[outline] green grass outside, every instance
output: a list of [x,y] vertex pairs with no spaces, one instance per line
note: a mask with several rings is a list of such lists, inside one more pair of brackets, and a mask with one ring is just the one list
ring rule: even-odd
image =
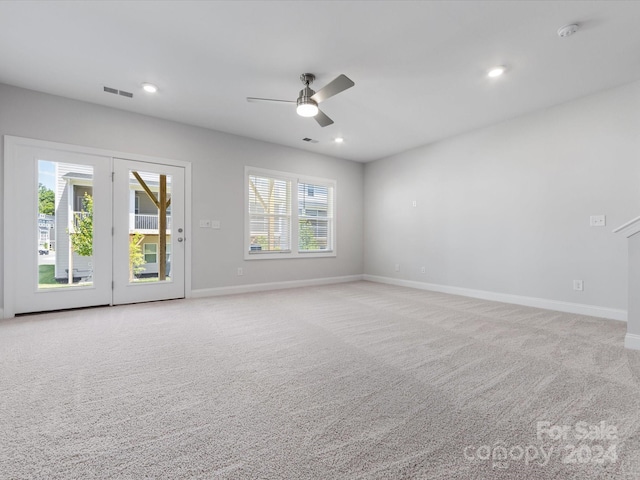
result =
[[[144,283],[157,282],[159,281],[158,277],[146,277],[144,278],[135,278],[132,283]],[[170,281],[170,277],[168,276],[167,275],[166,280],[166,281]]]
[[[45,288],[49,288],[43,286],[49,285],[61,287],[69,287],[68,283],[60,283],[56,282],[55,277],[55,265],[39,265],[39,285]],[[134,283],[158,282],[158,278],[156,277],[136,279],[135,278]],[[167,277],[167,280],[170,281],[170,277]],[[74,286],[78,286],[77,282]]]
[[55,277],[55,265],[39,265],[39,285],[46,285],[57,284]]
[[76,282],[70,285],[66,280],[61,283],[56,281],[55,276],[55,265],[39,265],[39,283],[38,285],[39,289],[48,289],[69,288],[86,287],[92,285],[92,281],[84,282]]

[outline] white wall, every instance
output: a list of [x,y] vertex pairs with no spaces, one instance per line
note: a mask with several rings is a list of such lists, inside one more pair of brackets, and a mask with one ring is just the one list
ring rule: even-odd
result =
[[[197,290],[270,282],[305,280],[363,274],[362,240],[363,236],[363,164],[328,157],[223,133],[0,84],[0,135],[11,135],[193,162],[193,231],[188,240],[192,242],[193,254],[192,289]],[[313,176],[336,179],[338,183],[337,212],[338,254],[337,258],[245,261],[243,257],[244,213],[244,165],[298,173]],[[219,220],[222,228],[218,230],[197,228],[200,218]],[[4,251],[2,240],[4,232],[0,230],[0,252]],[[237,267],[243,267],[244,277],[237,276]],[[0,257],[0,267],[4,268],[4,259]]]
[[[611,234],[612,229],[640,214],[640,83],[634,83],[368,164],[365,168],[365,273],[401,281],[413,281],[624,310],[627,306],[627,245],[625,236]],[[596,214],[607,214],[606,228],[589,227],[589,217]],[[572,284],[573,279],[584,279],[584,292],[574,292]],[[395,263],[400,263],[400,272],[393,271]],[[426,274],[419,273],[422,266],[426,267]]]

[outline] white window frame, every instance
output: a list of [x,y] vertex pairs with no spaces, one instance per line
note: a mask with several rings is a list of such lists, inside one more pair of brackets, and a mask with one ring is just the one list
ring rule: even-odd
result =
[[[244,179],[244,256],[244,260],[255,260],[305,258],[328,258],[337,256],[337,180],[309,176],[305,176],[292,173],[247,166],[245,166]],[[291,181],[291,249],[286,251],[266,251],[250,250],[250,226],[249,203],[249,179],[251,175],[270,177]],[[332,189],[333,193],[332,203],[331,250],[319,251],[299,251],[298,183],[311,184],[325,186]]]

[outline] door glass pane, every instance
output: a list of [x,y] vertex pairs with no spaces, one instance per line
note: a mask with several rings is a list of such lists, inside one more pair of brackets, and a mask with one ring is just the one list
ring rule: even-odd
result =
[[129,170],[129,283],[137,283],[171,281],[171,175]]
[[68,287],[85,287],[93,285],[93,166],[38,160],[38,217],[37,228],[38,250],[33,253],[38,255],[38,289],[56,289]]

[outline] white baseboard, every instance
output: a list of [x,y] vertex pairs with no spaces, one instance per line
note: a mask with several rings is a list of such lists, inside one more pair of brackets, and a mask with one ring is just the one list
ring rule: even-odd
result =
[[627,312],[624,310],[545,299],[507,294],[443,285],[420,282],[365,274],[362,279],[369,281],[426,290],[452,294],[500,302],[571,313],[591,316],[622,321],[627,321]]
[[225,295],[266,291],[301,287],[322,285],[351,282],[363,280],[363,275],[352,275],[348,276],[333,277],[303,280],[263,283],[204,289],[194,289],[191,293],[191,298],[196,298]]
[[640,335],[635,334],[627,333],[625,337],[625,348],[630,349],[636,350],[640,350]]

